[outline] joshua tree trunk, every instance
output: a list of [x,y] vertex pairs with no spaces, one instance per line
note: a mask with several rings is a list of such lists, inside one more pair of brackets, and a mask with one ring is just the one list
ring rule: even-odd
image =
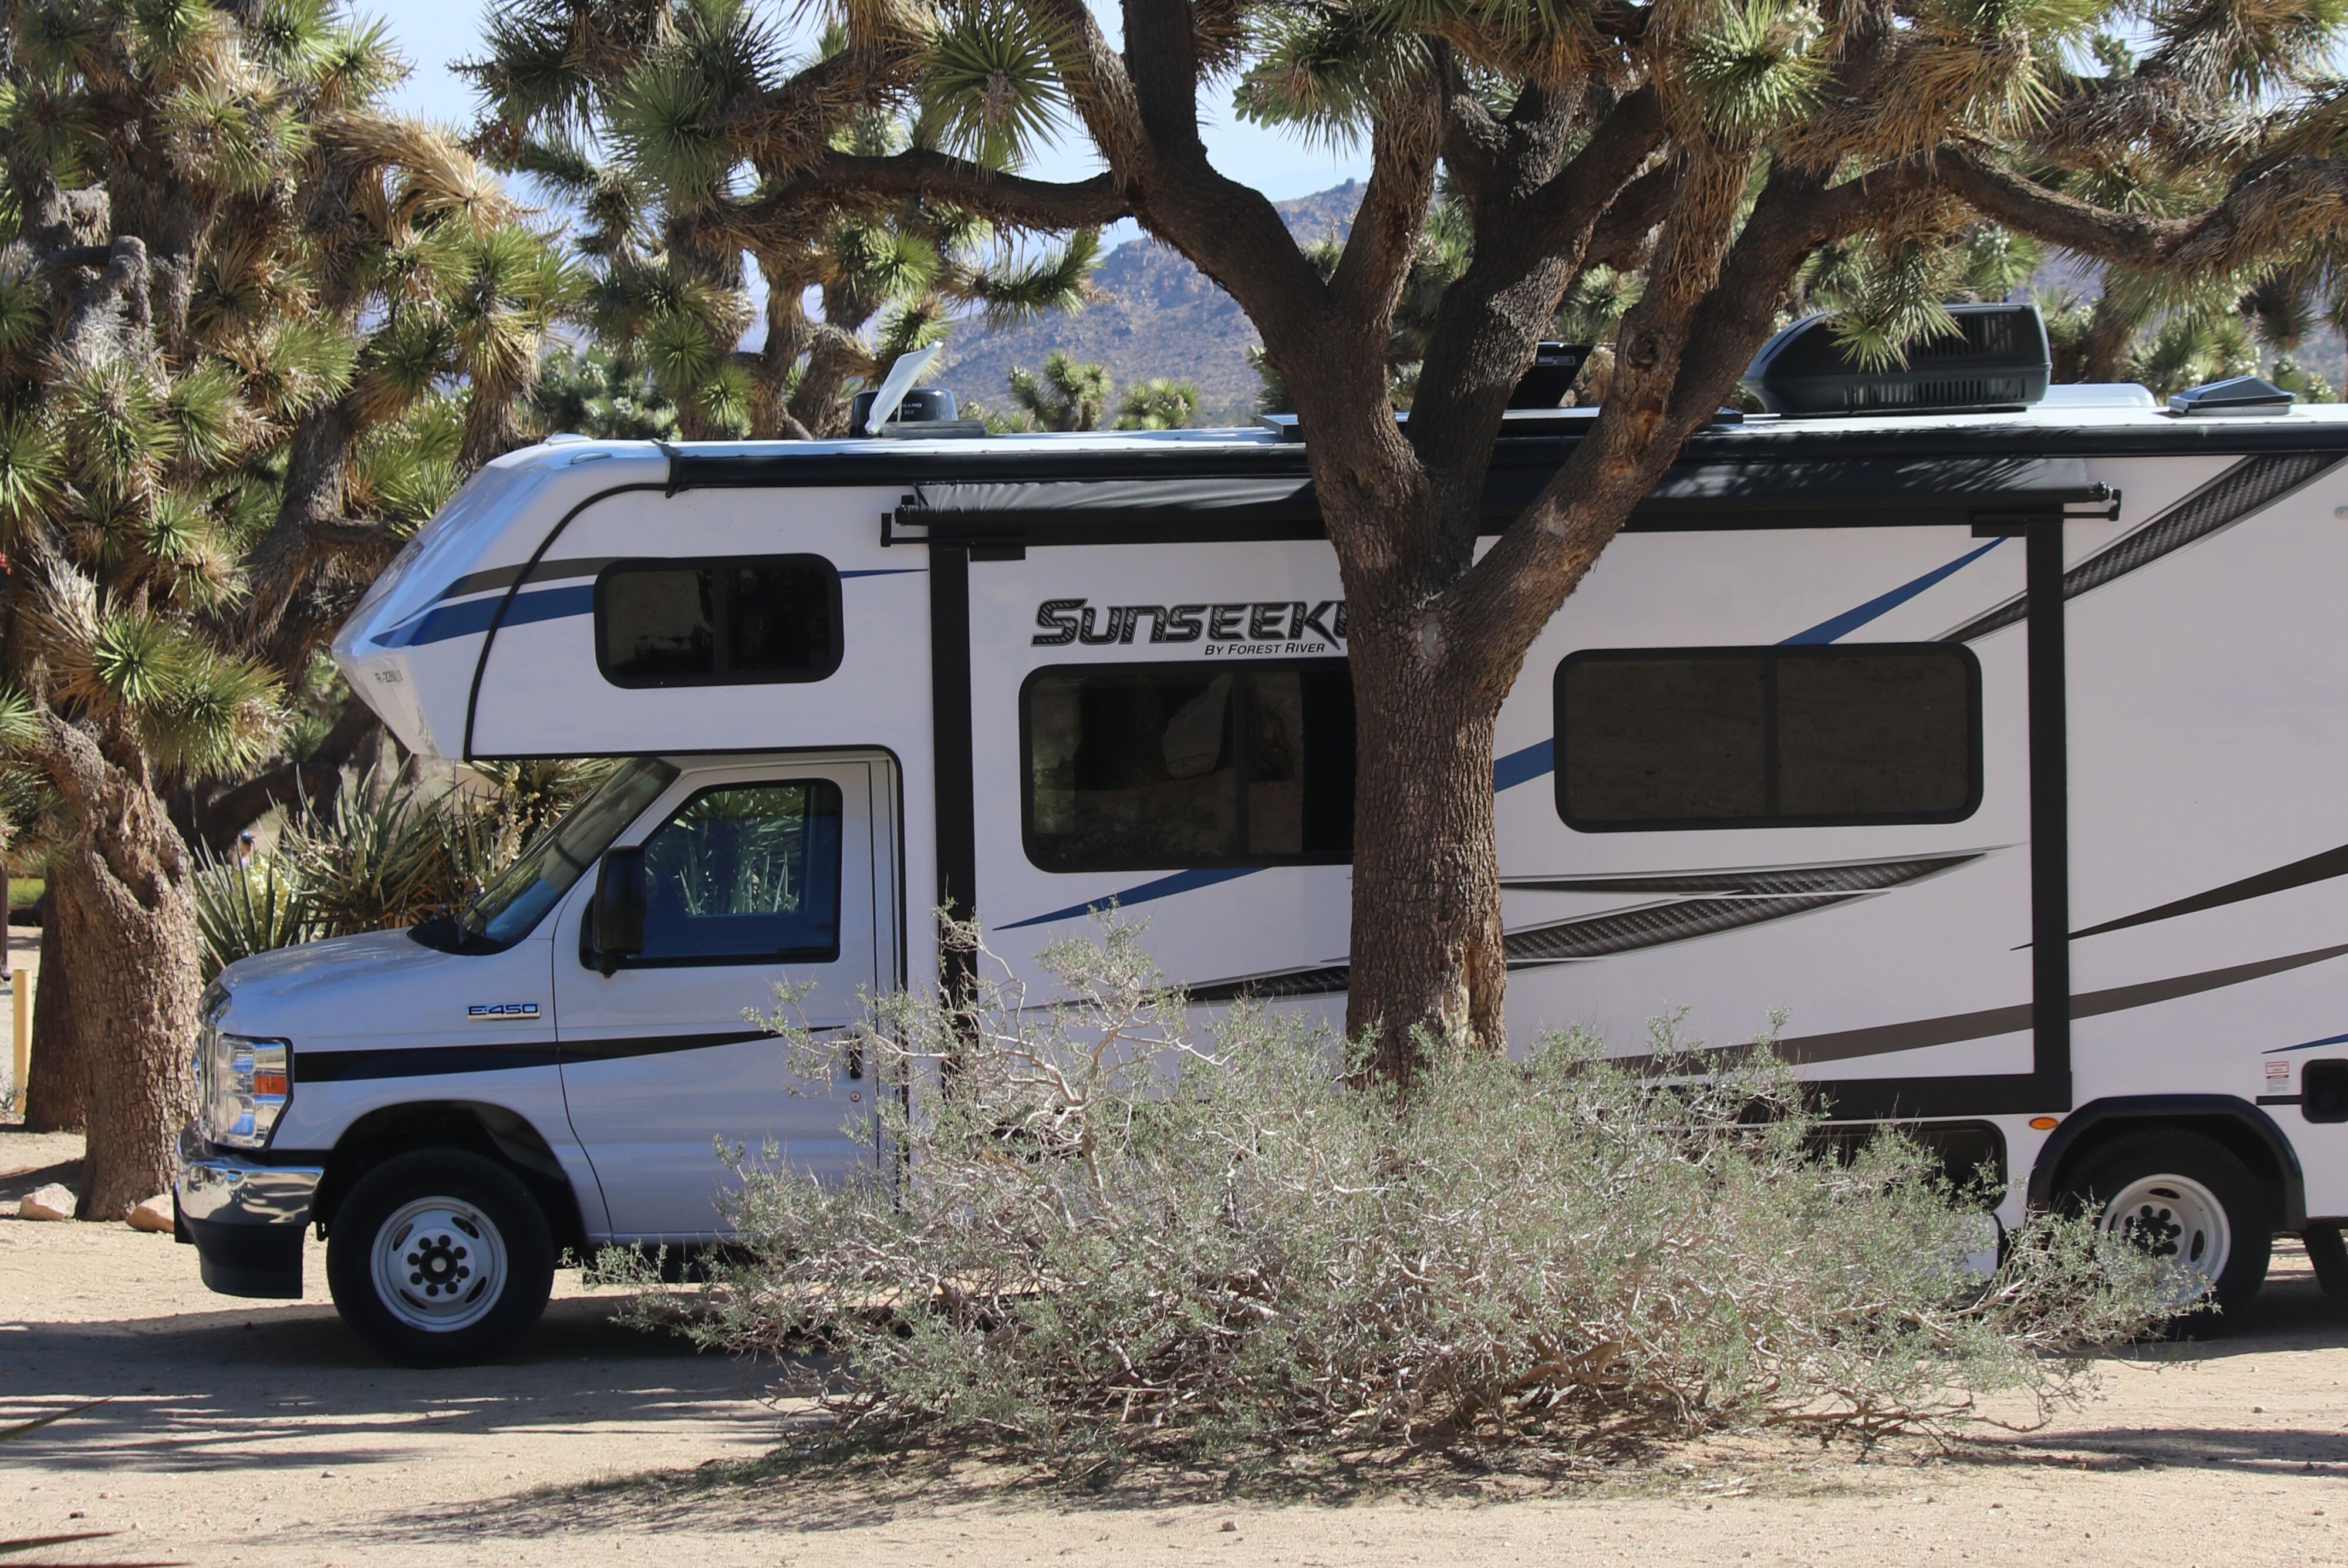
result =
[[88,1071],[88,1045],[80,1015],[72,1003],[73,960],[58,929],[54,882],[44,905],[37,976],[20,970],[15,984],[33,987],[34,1012],[25,1123],[31,1131],[78,1130],[84,1127]]
[[65,798],[77,831],[49,854],[47,888],[58,945],[74,953],[73,1028],[86,1044],[87,1082],[84,1109],[88,1139],[78,1217],[108,1221],[170,1186],[177,1134],[195,1110],[187,1062],[196,1029],[200,941],[191,891],[192,859],[164,806],[140,772],[112,762],[88,733],[46,715],[46,745],[40,749],[43,769]]
[[1439,651],[1432,657],[1416,631],[1385,615],[1353,613],[1347,645],[1356,699],[1357,772],[1348,1033],[1357,1040],[1375,1039],[1370,1071],[1406,1088],[1422,1055],[1409,1031],[1421,1023],[1443,1043],[1468,1048],[1496,1046],[1506,1038],[1501,1011],[1506,979],[1492,787],[1493,739],[1497,706],[1447,671]]

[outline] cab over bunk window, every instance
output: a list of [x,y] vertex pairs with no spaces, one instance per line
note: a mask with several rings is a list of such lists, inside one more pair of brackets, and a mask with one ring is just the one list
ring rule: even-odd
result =
[[609,682],[626,686],[805,682],[825,679],[838,668],[841,656],[840,588],[837,571],[821,557],[802,554],[721,560],[622,562],[605,569],[596,583],[595,615],[599,665]]
[[1029,677],[1023,693],[1022,719],[1026,768],[1025,830],[1029,858],[1041,868],[1057,871],[1343,863],[1351,856],[1354,778],[1354,708],[1349,673],[1342,659],[1298,664],[1218,667],[1195,664],[1045,669]]
[[1562,661],[1555,682],[1558,808],[1567,824],[1583,832],[1955,821],[1971,815],[1981,800],[1981,672],[1972,653],[1958,644],[1583,651]]

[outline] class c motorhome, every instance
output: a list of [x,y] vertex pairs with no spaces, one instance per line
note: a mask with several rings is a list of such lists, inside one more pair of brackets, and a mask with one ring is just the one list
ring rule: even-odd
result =
[[[535,1319],[562,1248],[720,1239],[718,1138],[825,1172],[867,1154],[846,1132],[879,1087],[843,1072],[823,1095],[790,1092],[780,1044],[743,1021],[788,978],[814,1025],[848,1023],[862,991],[938,982],[937,906],[974,911],[989,948],[1017,966],[1110,903],[1142,918],[1155,959],[1202,1009],[1248,997],[1343,1017],[1354,800],[1345,603],[1295,428],[986,438],[939,397],[870,439],[675,445],[559,439],[489,464],[376,583],[334,645],[340,669],[407,747],[428,758],[623,758],[610,780],[456,922],[255,955],[207,993],[198,1051],[204,1111],[184,1140],[179,1210],[215,1290],[296,1294],[305,1226],[323,1229],[337,1305],[388,1354],[425,1363],[488,1355]],[[1841,1122],[1895,1121],[2009,1181],[2000,1217],[2075,1192],[2200,1270],[2229,1305],[2256,1290],[2274,1233],[2303,1233],[2329,1288],[2348,1286],[2348,408],[2300,407],[2260,382],[2223,383],[2158,407],[2140,387],[2045,387],[2044,333],[2027,307],[1961,312],[1963,337],[1879,378],[1838,370],[1797,327],[1756,363],[1762,414],[1700,432],[1536,646],[1500,718],[1495,768],[1513,1038],[1580,1024],[1638,1056],[1658,1015],[1719,1047],[1755,1038],[1783,1010],[1776,1044]],[[1489,480],[1494,531],[1554,472],[1592,410],[1512,411]]]

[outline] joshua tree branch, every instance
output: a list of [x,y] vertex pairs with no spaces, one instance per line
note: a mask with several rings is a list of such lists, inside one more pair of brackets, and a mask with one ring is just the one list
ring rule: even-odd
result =
[[1978,149],[1960,146],[1941,150],[1937,160],[1940,183],[1986,216],[2034,237],[2105,261],[2136,268],[2169,267],[2210,272],[2281,248],[2291,236],[2334,232],[2348,221],[2348,160],[2311,157],[2283,159],[2245,173],[2217,206],[2192,217],[2173,218],[2115,211],[2054,191],[2003,167]]

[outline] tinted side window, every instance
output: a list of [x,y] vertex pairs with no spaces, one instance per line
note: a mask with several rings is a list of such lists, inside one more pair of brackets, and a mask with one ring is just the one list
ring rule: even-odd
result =
[[1022,699],[1027,773],[1027,841],[1031,860],[1047,870],[1169,868],[1221,863],[1336,863],[1350,859],[1354,790],[1354,714],[1349,674],[1340,660],[1302,665],[1220,668],[1192,664],[1046,670],[1030,678]]
[[597,583],[595,612],[599,662],[607,679],[623,686],[819,680],[834,672],[841,657],[839,575],[828,562],[809,554],[731,560],[621,562],[606,570]]
[[1979,668],[1969,650],[1954,645],[1859,645],[1850,646],[1587,651],[1565,659],[1556,678],[1557,787],[1560,813],[1574,828],[1591,831],[1957,820],[1978,805],[1981,776]]
[[836,784],[820,780],[718,787],[696,793],[644,842],[646,898],[644,962],[831,961],[839,952],[841,797]]

